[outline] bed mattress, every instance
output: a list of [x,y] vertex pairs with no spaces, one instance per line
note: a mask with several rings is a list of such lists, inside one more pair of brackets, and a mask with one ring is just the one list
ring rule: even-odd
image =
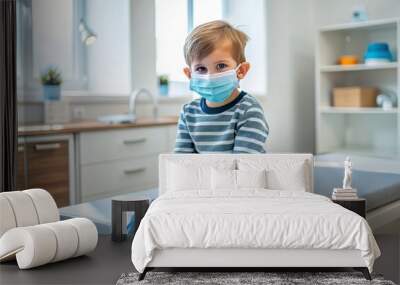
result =
[[[388,204],[395,201],[400,200],[400,174],[375,172],[357,170],[353,170],[352,177],[352,186],[358,190],[358,196],[367,199],[367,212]],[[317,166],[314,169],[314,192],[331,198],[333,188],[337,188],[341,187],[343,176],[343,168]]]
[[326,197],[308,192],[258,189],[245,190],[208,194],[204,192],[190,191],[168,192],[162,195],[154,201],[141,222],[132,244],[132,262],[138,271],[142,272],[152,259],[156,250],[172,248],[198,248],[205,249],[209,248],[298,249],[339,249],[359,250],[366,266],[372,271],[374,260],[381,254],[367,222],[360,216],[334,203]]

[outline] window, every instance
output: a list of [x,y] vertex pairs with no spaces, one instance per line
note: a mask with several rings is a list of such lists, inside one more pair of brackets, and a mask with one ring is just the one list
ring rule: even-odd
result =
[[188,32],[188,0],[176,0],[170,1],[160,0],[156,0],[156,62],[157,66],[156,69],[158,75],[167,74],[170,81],[186,81],[181,69],[185,66],[185,64],[183,53],[183,47],[186,36]]
[[195,27],[201,24],[211,21],[219,19],[223,19],[223,0],[193,0],[192,5],[193,8],[189,17],[193,17],[193,27],[189,27],[191,28]]
[[[42,88],[39,80],[41,72],[46,70],[50,66],[55,66],[61,71],[63,79],[62,89],[64,94],[78,94],[124,95],[131,93],[130,26],[130,0],[113,1],[103,0],[84,1],[78,0],[40,0],[34,1],[18,0],[17,5],[17,57],[18,69],[17,73],[19,88],[24,90],[20,96],[27,94],[35,100],[42,100]],[[82,18],[98,37],[94,45],[86,46],[81,40],[79,24]]]
[[186,36],[190,32],[192,28],[202,23],[213,20],[222,18],[222,1],[210,0],[176,0],[170,1],[160,0],[156,0],[156,57],[157,55],[156,65],[157,75],[167,75],[170,81],[170,95],[180,95],[189,93],[188,81],[182,70],[186,65],[183,53],[183,48]]
[[241,83],[241,88],[247,91],[257,95],[266,93],[266,41],[265,4],[263,0],[252,0],[244,2],[237,0],[172,0],[168,1],[162,0],[156,0],[156,55],[157,75],[167,75],[170,81],[169,95],[189,95],[188,81],[182,70],[186,66],[183,53],[183,47],[186,36],[196,26],[209,21],[220,19],[225,20],[248,34],[250,39],[246,48],[246,53],[247,59],[251,64],[251,69],[245,80]]

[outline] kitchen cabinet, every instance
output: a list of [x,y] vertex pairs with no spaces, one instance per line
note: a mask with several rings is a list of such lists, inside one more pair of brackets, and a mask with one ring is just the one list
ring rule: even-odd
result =
[[18,167],[18,190],[36,187],[47,189],[55,197],[58,205],[63,206],[68,202],[74,204],[121,194],[153,188],[158,186],[158,157],[160,153],[172,152],[174,147],[178,117],[147,118],[139,118],[135,123],[114,125],[93,121],[85,121],[53,126],[49,125],[25,126],[20,126],[19,130]]
[[17,189],[21,190],[33,188],[42,188],[48,191],[55,200],[58,207],[66,206],[74,202],[75,195],[74,194],[74,171],[73,169],[74,161],[73,135],[64,135],[61,136],[20,137],[18,146],[17,159],[18,166]]
[[76,135],[77,139],[76,143],[78,147],[79,161],[79,174],[80,196],[81,202],[112,196],[118,194],[143,190],[158,186],[158,156],[160,153],[171,152],[171,140],[175,138],[175,133],[170,130],[175,126],[156,126],[154,127],[146,127],[96,131],[92,132],[82,132]]

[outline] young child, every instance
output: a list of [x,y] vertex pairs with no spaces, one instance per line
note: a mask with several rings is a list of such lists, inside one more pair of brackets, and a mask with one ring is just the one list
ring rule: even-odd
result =
[[240,80],[245,77],[251,65],[246,60],[244,52],[245,46],[248,39],[247,35],[224,21],[212,21],[196,27],[187,37],[184,47],[185,60],[188,66],[184,68],[184,72],[190,80],[190,89],[198,93],[202,97],[183,105],[178,123],[176,141],[174,153],[203,153],[216,152],[239,153],[265,153],[265,142],[269,132],[269,128],[264,116],[263,108],[253,96],[243,91],[238,90]]

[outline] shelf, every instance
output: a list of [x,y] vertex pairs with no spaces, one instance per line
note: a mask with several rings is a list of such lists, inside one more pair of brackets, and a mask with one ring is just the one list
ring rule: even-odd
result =
[[[400,106],[396,108],[385,110],[379,107],[331,107],[333,88],[338,87],[363,86],[376,87],[383,92],[387,90],[395,93],[400,102],[400,59],[396,53],[400,46],[400,18],[396,18],[332,25],[319,28],[316,33],[316,63],[315,67],[316,87],[315,95],[316,103],[316,149],[320,152],[338,152],[378,157],[400,157]],[[372,42],[386,42],[395,57],[393,62],[389,62],[372,65],[365,64],[363,58],[368,46]],[[337,59],[346,54],[357,55],[360,61],[358,65],[337,65]]]
[[397,114],[399,109],[395,108],[389,110],[385,110],[381,108],[377,107],[320,107],[320,112],[322,113],[337,114]]
[[318,30],[321,32],[328,32],[332,31],[334,32],[347,30],[360,29],[384,29],[388,27],[391,27],[396,26],[400,19],[396,18],[392,18],[394,19],[387,19],[368,21],[357,22],[353,22],[341,24],[322,27]]
[[391,62],[389,63],[385,63],[373,65],[360,64],[350,65],[329,65],[321,66],[320,69],[321,72],[335,72],[356,71],[371,70],[392,69],[397,69],[398,67],[398,63],[396,62]]

